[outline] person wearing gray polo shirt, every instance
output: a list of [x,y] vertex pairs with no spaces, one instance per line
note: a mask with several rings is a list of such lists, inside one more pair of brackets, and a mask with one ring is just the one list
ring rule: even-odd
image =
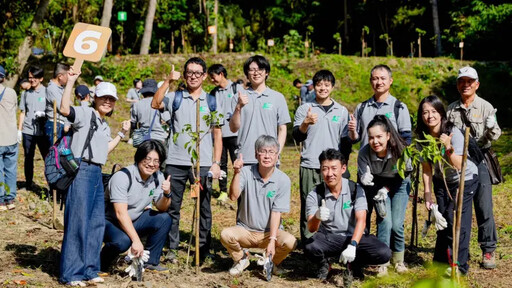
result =
[[407,144],[411,143],[412,136],[411,131],[411,124],[409,111],[406,105],[398,100],[390,94],[390,88],[393,82],[391,69],[386,65],[381,64],[373,67],[371,71],[370,81],[374,94],[371,98],[357,105],[354,113],[349,122],[349,130],[354,132],[354,136],[350,138],[355,142],[361,142],[360,149],[368,143],[367,128],[368,123],[377,115],[386,115],[390,120],[394,127],[400,134]]
[[46,91],[46,107],[45,111],[47,120],[45,126],[45,134],[48,140],[49,146],[53,145],[53,137],[54,115],[53,102],[56,101],[57,115],[57,126],[57,139],[61,138],[63,133],[67,132],[69,129],[69,124],[63,116],[59,112],[63,91],[68,79],[67,78],[67,73],[69,69],[69,65],[60,63],[58,63],[55,68],[53,73],[53,77],[48,83]]
[[269,135],[277,138],[280,145],[280,152],[283,149],[286,141],[287,128],[286,124],[291,121],[286,100],[282,94],[266,86],[266,80],[270,72],[270,65],[267,59],[260,55],[256,55],[248,58],[244,64],[244,72],[250,83],[250,87],[246,91],[247,95],[241,92],[233,97],[232,104],[233,114],[229,123],[232,132],[238,132],[237,144],[239,153],[243,153],[246,157],[245,164],[250,165],[258,163],[255,157],[254,143],[259,135]]
[[[167,239],[167,235],[171,227],[171,219],[167,211],[171,201],[170,175],[164,180],[163,173],[159,171],[160,164],[166,157],[164,144],[157,140],[151,139],[142,143],[138,148],[134,156],[135,164],[126,167],[115,173],[110,180],[106,203],[107,207],[104,240],[105,244],[101,252],[101,271],[108,271],[109,267],[119,254],[129,249],[132,255],[136,257],[141,257],[146,249],[150,252],[148,261],[144,264],[144,268],[153,271],[167,271],[168,269],[159,265],[162,250]],[[145,247],[140,239],[147,235],[146,245]],[[154,205],[155,209],[150,209]]]
[[29,80],[31,88],[24,93],[21,98],[19,108],[21,111],[19,117],[18,138],[22,138],[24,153],[24,166],[26,189],[32,189],[33,183],[33,176],[35,149],[37,145],[43,159],[47,154],[50,146],[44,133],[44,128],[46,120],[45,110],[46,104],[46,87],[43,86],[42,82],[44,78],[44,70],[36,66],[31,66],[28,71]]
[[[224,66],[220,64],[213,64],[208,69],[208,73],[212,82],[217,86],[209,93],[216,97],[218,105],[220,106],[218,110],[223,114],[224,124],[222,127],[222,147],[221,162],[220,166],[221,170],[227,172],[228,162],[228,151],[232,164],[236,158],[235,152],[237,148],[237,137],[238,133],[231,131],[228,124],[233,113],[231,105],[231,101],[235,95],[237,95],[238,91],[244,91],[242,86],[227,79],[227,72]],[[217,200],[220,201],[227,201],[227,174],[226,177],[219,181],[220,194]]]
[[308,194],[306,207],[308,222],[308,228],[310,232],[316,232],[308,241],[305,246],[305,253],[308,258],[319,267],[316,274],[317,278],[321,280],[327,280],[330,269],[329,258],[335,257],[345,264],[349,263],[346,268],[352,271],[354,277],[363,278],[362,269],[365,265],[377,265],[387,263],[391,256],[391,250],[373,235],[365,234],[367,202],[364,191],[361,186],[341,176],[347,168],[345,159],[342,153],[335,149],[330,148],[322,152],[318,158],[321,165],[321,171],[324,183],[319,184]]
[[[442,230],[438,229],[433,261],[449,264],[458,262],[458,270],[464,275],[468,274],[469,264],[469,247],[471,235],[472,217],[472,207],[473,197],[479,185],[478,169],[473,160],[468,159],[466,163],[466,170],[458,172],[462,169],[464,137],[461,131],[448,121],[444,105],[438,97],[433,95],[425,97],[420,103],[417,114],[417,123],[416,134],[420,140],[424,140],[426,135],[430,135],[439,139],[443,145],[444,160],[451,164],[442,171],[440,165],[427,161],[422,162],[422,174],[426,210],[432,210],[432,194],[434,190],[438,211],[447,220],[447,227]],[[452,256],[453,248],[453,226],[456,208],[455,201],[459,188],[460,173],[465,173],[465,178],[463,194],[459,240],[458,258],[454,261]],[[451,274],[452,267],[448,267],[447,273]]]
[[311,103],[305,103],[298,108],[295,114],[294,126],[292,135],[297,143],[303,143],[301,154],[300,174],[301,216],[301,241],[302,246],[312,234],[308,232],[307,227],[306,209],[305,208],[307,195],[315,186],[321,182],[319,156],[322,151],[329,148],[333,148],[337,149],[342,148],[342,152],[347,160],[351,151],[351,142],[348,133],[349,112],[346,108],[333,100],[330,96],[335,84],[335,78],[331,71],[325,70],[320,70],[314,76],[311,85],[315,87],[316,97]]
[[487,269],[492,269],[496,267],[495,251],[497,246],[497,232],[493,213],[492,184],[489,170],[491,167],[487,161],[491,159],[494,152],[491,147],[491,143],[499,138],[501,134],[501,130],[497,122],[496,115],[497,110],[487,101],[476,94],[480,84],[477,71],[471,67],[467,66],[459,69],[457,80],[457,88],[462,98],[450,104],[447,109],[448,118],[458,129],[465,129],[465,127],[470,127],[471,136],[477,141],[485,160],[478,164],[478,172],[480,184],[474,197],[474,205],[478,228],[478,242],[482,251],[482,259],[483,267]]
[[[111,135],[111,130],[105,118],[112,114],[115,104],[118,99],[116,87],[110,82],[101,82],[96,87],[93,106],[89,107],[83,106],[71,106],[71,96],[74,84],[81,72],[75,73],[71,67],[68,73],[68,82],[64,90],[60,108],[60,112],[71,124],[73,131],[73,140],[71,144],[71,150],[75,157],[81,157],[78,172],[68,189],[65,206],[64,219],[64,232],[61,253],[59,282],[72,286],[86,286],[85,281],[96,283],[104,282],[104,279],[98,276],[100,269],[100,254],[105,226],[105,209],[104,188],[102,178],[102,166],[106,163],[108,154],[113,151],[120,141],[130,129],[130,121],[123,121],[121,129],[113,139]],[[89,142],[88,147],[84,146]]]
[[[170,140],[178,133],[175,141],[169,141],[169,145],[165,171],[165,175],[172,175],[171,184],[173,188],[172,199],[169,211],[172,219],[172,227],[169,233],[170,250],[165,259],[177,263],[177,251],[180,241],[179,232],[180,212],[187,181],[194,184],[194,174],[191,159],[191,153],[185,148],[185,144],[191,140],[189,135],[181,132],[186,125],[191,125],[194,132],[196,125],[197,100],[200,106],[200,128],[201,134],[200,151],[196,151],[200,156],[200,175],[195,175],[200,177],[200,183],[202,188],[200,192],[200,220],[199,224],[200,230],[200,256],[202,261],[207,257],[213,257],[210,253],[212,219],[211,208],[211,189],[206,189],[207,172],[212,171],[212,177],[218,180],[220,173],[220,160],[222,148],[222,134],[219,126],[223,123],[213,123],[209,127],[203,116],[211,114],[207,93],[202,89],[202,85],[207,76],[207,70],[206,63],[200,58],[194,57],[187,60],[184,66],[183,76],[186,82],[186,89],[179,92],[170,92],[164,95],[171,82],[177,81],[180,77],[180,73],[174,70],[174,65],[172,71],[154,96],[151,104],[153,109],[160,109],[169,112],[172,116],[172,128]],[[177,110],[173,110],[176,93],[181,93],[181,103]]]
[[224,228],[221,233],[221,242],[235,262],[229,272],[233,276],[240,274],[249,264],[249,255],[248,248],[258,248],[265,249],[265,256],[270,257],[275,265],[272,273],[277,274],[283,273],[278,266],[296,246],[296,240],[293,235],[281,229],[281,213],[287,213],[290,209],[291,182],[288,176],[276,167],[279,153],[279,144],[274,137],[267,135],[261,135],[255,142],[257,164],[244,167],[243,154],[240,154],[234,165],[234,175],[230,186],[229,197],[232,201],[238,201],[238,206],[236,226]]

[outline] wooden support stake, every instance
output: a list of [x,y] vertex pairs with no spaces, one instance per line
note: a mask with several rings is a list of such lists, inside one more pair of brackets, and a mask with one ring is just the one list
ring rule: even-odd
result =
[[[201,140],[200,133],[200,98],[198,98],[196,108],[196,131],[197,135],[196,148],[197,153],[196,168],[196,184],[200,184],[200,138]],[[200,262],[199,240],[200,218],[199,220],[200,210],[200,196],[201,192],[199,188],[198,191],[196,201],[196,211],[195,215],[196,219],[196,235],[195,242],[196,250],[195,252],[196,256],[196,274],[198,274],[200,270],[199,268]]]
[[[57,218],[57,193],[56,189],[51,189],[52,193],[53,203],[53,212],[52,219],[53,227],[54,229],[58,229],[57,222],[56,224]],[[57,113],[56,100],[53,100],[53,138],[52,145],[56,142],[57,138]]]

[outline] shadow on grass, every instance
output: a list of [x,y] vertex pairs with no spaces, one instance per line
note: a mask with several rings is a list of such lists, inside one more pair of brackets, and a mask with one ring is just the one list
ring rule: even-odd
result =
[[13,251],[15,259],[19,266],[26,268],[35,269],[40,268],[42,272],[46,273],[51,276],[57,278],[59,275],[60,251],[51,247],[42,249],[38,251],[37,247],[32,245],[18,244],[8,244],[5,248],[6,251]]

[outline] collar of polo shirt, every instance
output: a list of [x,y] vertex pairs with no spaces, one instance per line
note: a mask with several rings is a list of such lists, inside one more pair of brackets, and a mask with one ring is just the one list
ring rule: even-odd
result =
[[[262,178],[258,170],[258,165],[260,164],[254,164],[256,165],[252,165],[252,170],[253,178],[258,180],[262,180],[263,183],[263,178]],[[266,183],[271,183],[269,182],[276,183],[275,179],[274,178],[276,177],[276,173],[275,173],[277,168],[276,167],[274,171],[272,174],[269,179]]]
[[[391,105],[392,103],[392,97],[389,97],[393,95],[389,94],[388,95],[384,102],[380,102],[380,103],[384,103],[386,105]],[[376,106],[377,101],[375,101],[375,98],[376,97],[372,96],[367,104]]]
[[381,161],[391,159],[392,157],[390,149],[387,149],[387,153],[385,157],[386,158],[379,158],[375,152],[369,146],[370,153],[370,157],[371,161]]

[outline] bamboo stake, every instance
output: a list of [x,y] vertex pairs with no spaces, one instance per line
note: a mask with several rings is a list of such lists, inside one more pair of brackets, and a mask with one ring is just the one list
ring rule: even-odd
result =
[[[200,138],[201,140],[200,133],[200,98],[198,98],[196,108],[196,130],[197,134],[196,149],[197,153],[196,168],[196,177],[195,181],[197,185],[200,185]],[[200,257],[199,244],[199,230],[200,225],[199,221],[200,221],[199,217],[200,213],[200,198],[201,190],[199,187],[197,190],[196,207],[196,211],[195,215],[196,219],[196,236],[195,240],[196,252],[195,250],[196,258],[196,274],[200,273],[199,272]]]
[[458,267],[458,254],[460,235],[461,218],[464,193],[464,188],[465,174],[467,159],[468,148],[470,133],[470,128],[466,127],[465,131],[464,142],[463,155],[459,187],[456,197],[456,217],[454,223],[455,228],[452,246],[453,250],[451,278],[455,279],[456,275],[458,280],[458,276],[453,268]]
[[[58,230],[56,220],[57,222],[57,193],[56,189],[52,189],[53,207],[53,213],[52,217],[53,223],[53,228]],[[57,113],[56,100],[53,100],[53,138],[52,145],[56,142],[57,136]]]

